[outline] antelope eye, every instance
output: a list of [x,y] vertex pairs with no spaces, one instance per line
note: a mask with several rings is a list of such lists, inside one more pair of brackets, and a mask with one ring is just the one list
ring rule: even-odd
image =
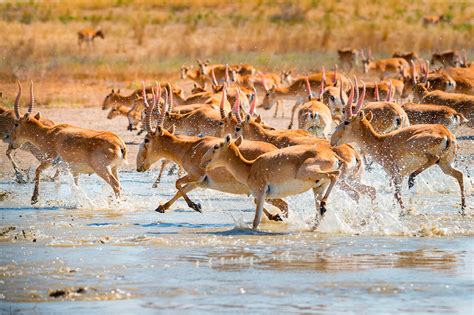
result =
[[332,95],[331,94],[330,99],[331,101],[335,101],[335,97]]
[[16,122],[14,126],[17,127],[20,125],[17,123]]
[[350,122],[346,120],[345,122],[344,120],[344,125],[349,125],[350,123]]
[[214,150],[217,150],[219,147],[219,145],[217,144],[215,145],[214,146]]
[[237,132],[241,130],[241,128],[240,127],[236,127],[235,129]]
[[150,140],[147,138],[145,138],[144,141],[145,145],[147,142],[148,144]]
[[224,126],[224,122],[222,121],[220,121],[219,124],[219,126]]

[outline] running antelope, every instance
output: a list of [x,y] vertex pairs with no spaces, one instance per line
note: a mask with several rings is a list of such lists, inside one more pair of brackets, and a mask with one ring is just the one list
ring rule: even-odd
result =
[[451,77],[456,83],[455,88],[455,93],[461,93],[470,95],[474,95],[474,67],[456,68],[451,67],[446,69],[443,69],[443,73],[445,73]]
[[344,49],[339,49],[337,52],[340,63],[343,70],[349,72],[353,69],[354,69],[356,64],[357,64],[357,58],[359,53],[356,49],[346,48],[342,48]]
[[[14,150],[11,144],[11,133],[14,127],[16,119],[16,115],[14,110],[8,109],[0,106],[0,136],[3,141],[9,144],[6,153],[7,158],[9,159],[15,172],[16,180],[19,183],[27,183],[26,178],[14,160],[12,154]],[[39,149],[29,142],[27,142],[21,146],[22,150],[29,152],[39,161],[43,160],[43,156]],[[33,81],[30,84],[30,102],[28,108],[28,114],[32,114],[34,103]],[[35,118],[41,121],[44,125],[52,126],[55,124],[51,120],[44,118],[37,114]],[[19,106],[21,95],[21,87],[18,82],[18,92],[14,105]],[[57,172],[54,178],[55,178],[60,174]]]
[[242,136],[233,142],[231,136],[227,135],[224,140],[210,148],[202,158],[201,166],[209,170],[225,167],[237,181],[248,187],[256,201],[256,209],[252,228],[257,229],[260,223],[265,201],[269,199],[281,198],[302,193],[312,188],[314,194],[316,213],[316,225],[320,221],[326,211],[326,204],[329,196],[340,174],[339,167],[339,158],[332,151],[323,149],[313,145],[300,145],[268,152],[261,155],[254,159],[246,159],[239,148],[243,141]]
[[[314,145],[331,150],[342,159],[342,163],[341,167],[342,175],[338,185],[353,199],[357,202],[359,200],[361,192],[369,196],[373,202],[376,198],[376,192],[373,187],[362,184],[360,176],[363,168],[361,157],[354,148],[349,145],[342,145],[335,147],[331,147],[328,140],[312,137],[308,131],[304,130],[272,130],[262,125],[260,117],[254,118],[247,114],[244,120],[240,120],[239,106],[234,106],[233,110],[229,115],[234,114],[236,119],[231,119],[227,118],[222,125],[222,129],[221,134],[234,134],[236,138],[242,136],[246,139],[256,141],[262,141],[270,143],[279,148],[283,148],[298,145]],[[352,89],[352,94],[346,102],[351,102],[354,96]],[[363,94],[359,101],[363,102]]]
[[421,99],[420,103],[425,104],[431,104],[448,106],[464,116],[468,120],[469,121],[465,124],[471,128],[474,128],[474,96],[457,93],[449,93],[437,90],[433,91],[428,91],[423,83],[418,83],[416,87],[416,93],[421,95]]
[[86,28],[79,31],[78,32],[78,44],[80,48],[83,42],[85,42],[89,45],[91,45],[96,37],[100,37],[100,38],[104,39],[104,34],[102,30],[95,30],[90,28]]
[[41,172],[60,160],[67,164],[74,178],[75,184],[78,185],[80,173],[90,174],[95,173],[111,186],[116,196],[120,196],[121,188],[118,176],[118,169],[126,160],[126,146],[122,139],[110,132],[85,129],[65,124],[61,124],[50,126],[43,124],[39,114],[34,117],[27,113],[21,116],[18,102],[15,102],[15,121],[13,130],[11,134],[11,148],[16,149],[28,142],[36,146],[43,156],[35,172],[35,187],[31,200],[31,204],[37,204],[39,195],[39,185]]
[[369,48],[367,58],[362,50],[362,56],[363,72],[376,75],[382,80],[386,77],[402,77],[408,74],[410,67],[409,63],[405,59],[401,58],[394,58],[380,59],[372,62],[371,56],[371,52]]
[[409,187],[411,188],[414,184],[415,177],[431,166],[438,164],[443,172],[457,180],[461,190],[461,213],[463,213],[466,206],[465,200],[463,174],[452,167],[458,145],[455,136],[443,125],[415,125],[399,129],[385,135],[381,135],[375,131],[371,123],[372,113],[365,114],[362,104],[358,104],[353,113],[352,106],[348,103],[345,120],[337,127],[331,139],[331,145],[337,145],[343,143],[356,143],[379,164],[384,168],[395,188],[395,197],[402,209],[403,215],[405,206],[402,200],[401,189],[403,178],[409,175]]
[[413,63],[411,69],[411,76],[404,78],[405,85],[404,86],[404,90],[402,96],[407,97],[411,94],[413,94],[415,102],[419,101],[419,94],[414,89],[419,79],[424,83],[426,88],[430,90],[441,90],[447,92],[454,92],[457,86],[456,81],[449,75],[445,71],[441,71],[429,72],[429,65],[424,62],[419,63],[420,74],[419,76],[417,72]]
[[420,124],[439,124],[443,125],[447,128],[454,133],[459,126],[469,121],[464,117],[464,115],[449,107],[440,105],[426,104],[407,103],[402,105],[403,109],[407,115],[411,125]]
[[440,53],[432,53],[432,57],[430,61],[431,65],[440,64],[444,67],[456,67],[459,65],[460,61],[460,56],[458,52],[456,51],[451,50],[447,50]]
[[[142,172],[146,171],[157,161],[162,158],[170,160],[176,163],[185,169],[187,174],[176,181],[176,187],[178,191],[174,197],[164,204],[159,206],[156,211],[163,213],[170,208],[173,203],[182,196],[185,200],[189,207],[197,211],[201,212],[201,206],[191,201],[187,194],[192,190],[199,187],[210,189],[233,194],[250,194],[249,189],[244,185],[240,183],[227,171],[223,168],[218,168],[207,171],[199,165],[204,154],[217,143],[221,140],[219,138],[209,137],[200,138],[191,136],[175,135],[174,126],[167,130],[162,127],[161,123],[164,117],[162,117],[155,130],[151,129],[150,116],[148,113],[146,126],[147,132],[143,142],[140,146],[137,158],[137,171]],[[273,145],[263,142],[257,142],[245,141],[242,145],[244,156],[250,159],[254,159],[264,153],[272,151],[277,149]],[[288,211],[288,207],[285,201],[280,199],[273,199],[268,202],[279,208],[285,217]],[[279,215],[273,215],[266,210],[264,210],[269,219],[274,220],[280,220]]]

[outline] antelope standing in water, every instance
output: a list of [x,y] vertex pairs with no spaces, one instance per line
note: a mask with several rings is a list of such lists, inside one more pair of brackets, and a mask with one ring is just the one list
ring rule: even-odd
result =
[[90,28],[86,28],[79,31],[78,32],[78,44],[80,48],[83,42],[90,46],[93,42],[96,37],[99,37],[103,39],[105,38],[102,30],[95,30]]

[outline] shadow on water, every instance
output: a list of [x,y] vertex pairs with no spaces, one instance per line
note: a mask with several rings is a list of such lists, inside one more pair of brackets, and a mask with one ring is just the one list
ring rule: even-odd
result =
[[62,210],[65,208],[63,207],[49,206],[51,207],[34,207],[16,208],[9,208],[11,207],[4,208],[0,207],[0,211],[42,211],[57,211]]

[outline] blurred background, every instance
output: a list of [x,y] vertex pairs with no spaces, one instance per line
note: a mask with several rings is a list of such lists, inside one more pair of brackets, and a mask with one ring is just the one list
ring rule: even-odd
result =
[[[204,0],[184,1],[132,0],[76,0],[72,1],[9,1],[0,3],[0,27],[2,34],[0,42],[0,90],[14,95],[14,81],[32,79],[41,84],[46,95],[42,98],[43,106],[66,101],[61,99],[61,89],[80,81],[84,90],[98,84],[104,87],[137,87],[141,80],[156,79],[178,80],[181,65],[196,65],[195,58],[208,59],[213,63],[250,63],[262,70],[272,71],[291,70],[298,72],[319,71],[321,64],[331,65],[337,62],[337,49],[343,48],[366,49],[370,47],[374,57],[390,56],[395,51],[416,51],[426,59],[431,52],[449,49],[466,49],[468,56],[472,55],[474,32],[474,5],[466,1],[411,1],[389,0],[325,1],[319,0],[297,1],[226,1]],[[92,45],[78,45],[78,31],[85,28],[103,31],[104,38],[96,38]],[[82,105],[91,105],[97,101],[86,97],[69,100]],[[439,22],[425,21],[430,16],[443,16]]]

